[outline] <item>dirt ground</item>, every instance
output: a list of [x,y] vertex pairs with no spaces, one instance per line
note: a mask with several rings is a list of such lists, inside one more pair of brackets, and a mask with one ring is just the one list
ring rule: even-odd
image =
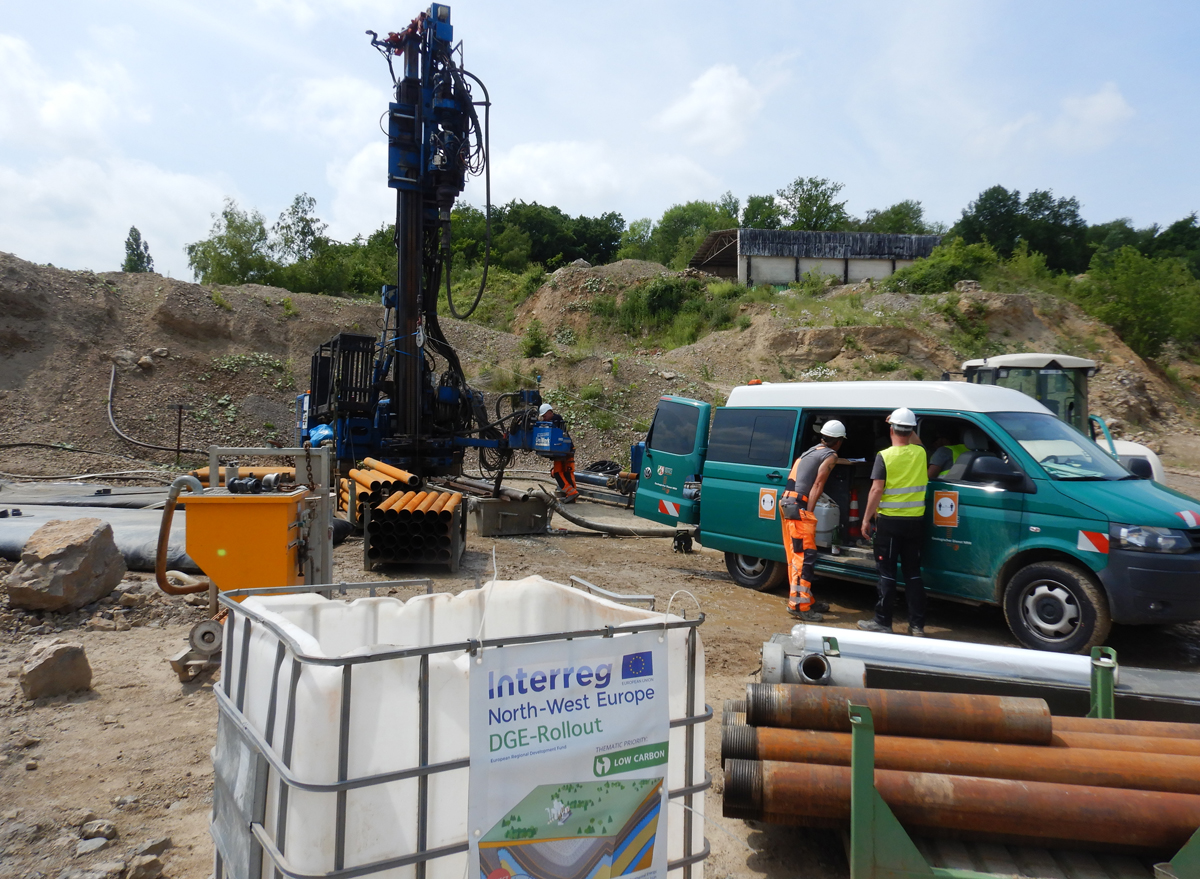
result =
[[[213,780],[209,753],[215,741],[216,710],[212,675],[181,685],[164,660],[183,647],[189,625],[155,620],[125,631],[64,630],[85,645],[95,675],[91,693],[24,702],[15,676],[35,634],[0,634],[0,875],[43,879],[101,874],[130,858],[134,848],[155,837],[170,836],[173,846],[162,856],[171,879],[203,879],[211,875],[213,849],[207,826]],[[361,539],[351,538],[336,550],[335,579],[349,582],[432,577],[436,589],[458,592],[492,577],[492,550],[499,579],[514,579],[535,573],[565,584],[573,574],[613,591],[656,595],[662,609],[678,590],[690,592],[707,618],[700,630],[707,663],[706,700],[716,713],[706,729],[707,768],[715,781],[707,800],[707,835],[713,850],[705,869],[710,877],[845,879],[849,870],[840,837],[836,833],[777,827],[721,818],[720,721],[722,702],[743,696],[745,684],[757,678],[761,643],[772,634],[790,629],[783,592],[760,594],[736,586],[727,576],[722,554],[699,547],[691,554],[673,554],[668,539],[607,538],[569,526],[552,534],[486,540],[470,535],[464,565],[454,576],[437,567],[397,567],[367,575],[361,568]],[[1110,641],[1125,664],[1200,670],[1200,625],[1116,629]],[[933,602],[928,629],[932,636],[1012,645],[999,610]],[[831,603],[830,625],[849,627],[870,615],[873,587],[825,580],[816,583],[817,596]],[[99,852],[76,858],[77,829],[85,810],[116,823],[119,836]],[[581,515],[613,520],[628,515],[608,507],[579,503]],[[160,599],[168,611],[177,604],[182,615],[183,599]],[[680,594],[674,607],[687,610],[693,602]],[[418,586],[399,588],[399,598],[417,594]],[[1182,490],[1200,487],[1194,478]]]

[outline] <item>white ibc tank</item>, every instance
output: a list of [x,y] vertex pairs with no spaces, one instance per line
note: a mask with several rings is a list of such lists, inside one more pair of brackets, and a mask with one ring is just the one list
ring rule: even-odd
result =
[[[460,643],[464,641],[584,630],[680,618],[618,604],[535,576],[457,594],[435,594],[403,600],[387,597],[332,601],[315,594],[251,597],[243,606],[272,623],[310,657],[344,658],[397,649]],[[295,778],[303,783],[331,783],[339,780],[339,724],[343,699],[344,665],[294,664],[292,648],[264,624],[253,623],[243,670],[244,615],[234,611],[223,657],[221,689],[242,705],[241,718],[286,762]],[[353,664],[345,779],[405,770],[419,765],[419,656]],[[410,854],[417,849],[418,781],[409,778],[350,790],[345,795],[344,869]],[[334,871],[338,794],[289,788],[281,814],[279,774],[269,769],[263,829],[294,871],[317,876]],[[430,704],[428,763],[467,759],[470,654],[459,649],[428,654]],[[467,768],[429,775],[427,850],[467,840]],[[676,719],[687,715],[687,628],[667,631],[670,717]],[[685,726],[671,729],[668,787],[675,790],[704,779],[704,725],[697,724],[693,745],[693,780],[685,781]],[[214,757],[217,780],[237,777],[242,768],[228,765],[237,759],[228,722],[223,716]],[[681,798],[672,798],[667,814],[668,860],[683,858],[684,811]],[[431,859],[425,868],[428,879],[462,879],[466,874],[466,852]],[[704,658],[697,637],[695,715],[704,713]],[[691,820],[692,854],[705,846],[702,819]],[[368,874],[389,879],[415,877],[414,865]],[[214,808],[214,835],[222,847],[221,808]],[[290,760],[284,753],[289,721],[293,726]],[[259,877],[272,877],[270,859],[264,856]],[[225,876],[240,875],[227,851]],[[289,684],[298,670],[293,707],[289,710]],[[703,794],[693,798],[693,808],[703,815]],[[702,879],[702,863],[692,865],[692,876]],[[243,674],[245,682],[241,700],[236,699]]]

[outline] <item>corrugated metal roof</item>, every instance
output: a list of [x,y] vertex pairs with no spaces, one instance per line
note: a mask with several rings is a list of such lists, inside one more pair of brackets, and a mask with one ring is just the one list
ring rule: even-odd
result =
[[816,259],[900,259],[910,260],[927,257],[941,241],[941,235],[909,235],[856,232],[820,232],[789,230],[767,230],[743,228],[738,230],[738,256],[762,256]]

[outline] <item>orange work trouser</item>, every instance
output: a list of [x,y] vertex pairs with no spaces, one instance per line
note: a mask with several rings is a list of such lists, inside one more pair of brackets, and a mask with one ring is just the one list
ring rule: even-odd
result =
[[789,594],[789,608],[807,611],[812,607],[813,601],[811,582],[817,554],[817,549],[815,540],[817,519],[814,513],[801,509],[801,519],[782,519],[783,539],[788,566]]
[[570,497],[578,494],[574,474],[574,455],[553,459],[551,474],[565,496]]

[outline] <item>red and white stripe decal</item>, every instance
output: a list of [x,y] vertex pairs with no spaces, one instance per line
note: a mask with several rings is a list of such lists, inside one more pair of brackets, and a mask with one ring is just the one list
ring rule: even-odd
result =
[[1200,513],[1190,510],[1176,512],[1190,528],[1200,527]]
[[1095,552],[1105,554],[1109,553],[1109,539],[1108,535],[1098,532],[1084,531],[1078,531],[1077,548],[1082,551]]
[[658,507],[659,512],[673,517],[679,517],[679,504],[660,499]]

